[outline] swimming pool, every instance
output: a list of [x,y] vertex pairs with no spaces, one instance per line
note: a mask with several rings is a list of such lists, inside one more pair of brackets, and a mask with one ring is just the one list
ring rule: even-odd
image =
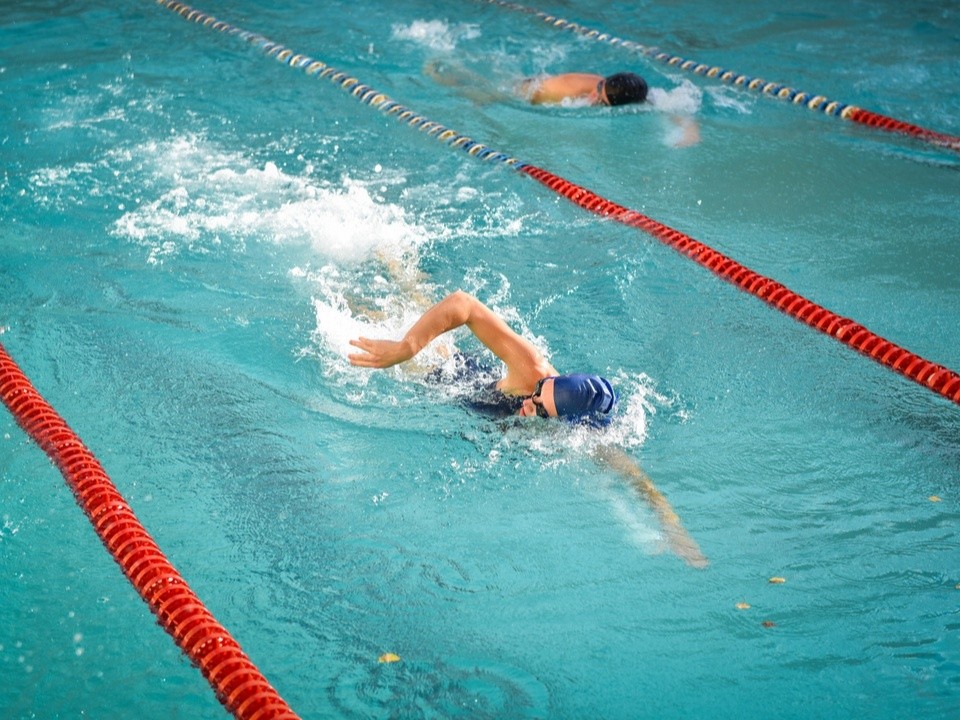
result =
[[[174,564],[301,717],[953,717],[960,708],[956,523],[960,417],[954,405],[775,311],[632,228],[598,220],[504,166],[475,161],[228,37],[191,24],[153,3],[73,2],[5,9],[0,37],[0,201],[5,221],[0,239],[0,340],[96,455]],[[931,360],[958,368],[957,155],[697,79],[488,5],[383,4],[209,2],[201,9],[338,66],[430,118],[667,223]],[[0,598],[0,707],[5,717],[185,717],[224,717],[206,683],[159,628],[102,548],[55,470],[4,413],[0,454]],[[691,57],[784,81],[947,133],[960,134],[956,11],[950,6],[809,2],[781,11],[700,3],[682,9],[643,3],[543,8]],[[432,298],[461,286],[500,309],[564,370],[590,369],[618,380],[624,411],[606,439],[628,450],[667,497],[712,563],[700,572],[662,551],[656,518],[621,480],[588,458],[593,436],[560,428],[494,423],[465,413],[454,396],[397,372],[371,374],[346,364],[343,344],[356,330],[397,334],[415,318],[415,303],[399,287],[415,283]],[[518,101],[481,104],[423,77],[426,62],[460,63],[498,88],[539,71],[642,68],[660,109],[529,108]],[[675,149],[672,116],[695,116],[703,141]]]

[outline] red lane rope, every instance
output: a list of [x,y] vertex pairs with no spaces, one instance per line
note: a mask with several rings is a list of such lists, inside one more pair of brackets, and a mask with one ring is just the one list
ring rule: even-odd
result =
[[518,169],[577,205],[596,214],[642,230],[730,282],[794,318],[856,350],[955,403],[960,404],[960,373],[929,361],[879,336],[850,319],[842,317],[803,297],[777,282],[759,274],[700,242],[647,216],[607,200],[550,172],[531,165],[524,165]]
[[829,116],[838,117],[879,129],[903,134],[960,152],[960,136],[952,135],[931,130],[834,100],[821,95],[796,90],[783,84],[744,74],[719,66],[713,66],[676,55],[601,31],[507,0],[477,0],[503,8],[536,17],[555,28],[572,31],[582,37],[638,52],[661,63],[704,77],[718,80],[729,85],[780,99],[798,106],[802,105]]
[[867,110],[856,108],[846,115],[846,119],[863,125],[896,133],[903,134],[938,145],[944,146],[960,152],[960,137],[955,136],[935,131]]
[[244,653],[237,642],[206,608],[167,559],[118,491],[97,459],[33,386],[4,348],[0,344],[0,396],[16,421],[58,468],[104,545],[165,630],[210,683],[220,701],[236,718],[244,720],[294,720],[298,718]]
[[[558,176],[492,149],[414,112],[352,77],[308,56],[296,52],[264,37],[238,28],[175,0],[156,0],[162,5],[191,21],[240,38],[254,45],[270,56],[311,76],[329,78],[361,102],[431,136],[453,148],[458,148],[479,159],[501,162],[529,175],[588,210],[642,229],[723,277],[788,314],[852,347],[955,402],[960,403],[960,383],[956,372],[930,362],[868,331],[853,321],[839,316],[801,297],[775,281],[760,275],[691,238],[636,212],[610,202]],[[833,102],[818,96],[806,102],[808,107],[877,127],[930,139],[937,138],[950,141],[952,137],[867,111]],[[808,95],[757,80],[743,81],[751,89],[758,87],[781,98],[806,99]],[[587,30],[588,36],[624,44],[617,38]],[[727,77],[727,72],[711,68],[706,74]],[[486,0],[516,9],[520,7],[502,0]],[[567,22],[543,15],[550,23],[559,25]],[[739,75],[732,82],[740,85]],[[569,23],[571,29],[580,27]]]

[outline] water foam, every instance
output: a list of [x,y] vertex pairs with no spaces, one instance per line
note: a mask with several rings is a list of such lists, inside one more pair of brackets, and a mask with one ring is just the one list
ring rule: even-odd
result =
[[442,20],[416,20],[408,25],[396,24],[392,25],[392,38],[409,41],[438,52],[453,52],[461,40],[472,40],[481,36],[478,24],[460,23],[452,25]]
[[739,114],[744,115],[751,113],[757,98],[756,96],[746,94],[738,88],[732,87],[724,85],[706,87],[706,91],[709,95],[712,103],[718,108],[731,109]]
[[267,240],[281,245],[307,245],[315,256],[343,262],[360,262],[375,253],[389,250],[396,256],[427,241],[427,231],[407,219],[401,206],[375,201],[367,182],[345,177],[338,186],[316,180],[308,164],[300,175],[283,171],[272,160],[259,164],[238,152],[224,150],[196,136],[187,135],[160,142],[150,142],[119,154],[113,160],[132,165],[143,177],[143,195],[155,197],[141,201],[138,208],[124,213],[114,224],[113,232],[150,247],[150,263],[158,263],[186,248],[203,252],[232,239],[240,249],[247,240]]
[[648,102],[655,108],[661,111],[675,114],[692,115],[698,112],[702,105],[702,90],[688,79],[682,78],[679,85],[669,90],[657,87],[650,87],[648,94]]
[[317,179],[308,163],[297,173],[282,170],[274,161],[258,162],[239,152],[225,149],[196,135],[182,135],[114,152],[108,162],[122,174],[137,178],[142,196],[135,209],[125,212],[114,222],[113,233],[149,247],[149,263],[162,264],[185,252],[204,253],[222,247],[243,253],[248,242],[266,242],[293,248],[296,263],[289,271],[290,278],[311,294],[316,321],[309,344],[300,355],[320,355],[325,374],[336,377],[340,386],[364,386],[371,374],[348,365],[346,355],[353,350],[348,341],[358,336],[399,337],[423,310],[423,297],[434,292],[419,272],[420,251],[432,239],[427,229],[410,219],[401,206],[384,201],[376,195],[396,180],[378,166],[368,181],[344,177],[337,185]]
[[[408,254],[399,256],[382,255],[362,268],[346,268],[330,263],[318,269],[296,268],[290,273],[305,282],[312,293],[316,324],[312,334],[314,346],[305,350],[305,354],[323,355],[328,376],[337,375],[342,382],[366,381],[370,371],[350,368],[345,356],[358,351],[349,344],[350,340],[361,336],[379,339],[399,339],[422,314],[434,296],[434,288],[417,275],[415,255]],[[444,336],[423,351],[406,371],[416,373],[417,366],[424,368],[442,364],[453,351],[452,338]],[[388,270],[383,273],[371,272],[379,266]]]

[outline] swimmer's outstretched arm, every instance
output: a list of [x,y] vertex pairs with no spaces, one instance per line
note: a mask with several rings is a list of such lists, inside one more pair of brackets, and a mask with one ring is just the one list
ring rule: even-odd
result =
[[478,104],[483,105],[504,101],[510,99],[508,95],[497,90],[490,84],[490,80],[465,68],[461,65],[451,61],[432,60],[425,63],[423,70],[424,74],[438,84],[456,89],[458,93]]
[[424,314],[399,341],[373,339],[362,337],[349,342],[363,352],[348,355],[349,362],[357,367],[386,368],[411,359],[441,334],[466,325],[480,341],[507,365],[507,377],[503,380],[511,388],[532,389],[538,379],[549,374],[557,374],[534,345],[515,332],[496,314],[473,296],[459,290],[452,293],[429,309]]
[[606,463],[612,468],[627,478],[628,480],[646,501],[659,518],[662,531],[671,550],[689,565],[696,568],[705,568],[709,563],[697,544],[688,534],[665,496],[659,491],[645,472],[620,448],[604,445],[595,451],[596,458]]
[[672,145],[678,148],[689,147],[697,144],[701,141],[699,125],[695,119],[687,116],[673,116],[672,121],[680,129],[680,136]]

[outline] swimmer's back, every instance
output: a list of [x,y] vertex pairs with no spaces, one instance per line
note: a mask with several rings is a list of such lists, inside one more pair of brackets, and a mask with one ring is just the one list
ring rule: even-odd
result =
[[500,373],[493,368],[477,358],[457,351],[447,367],[436,369],[427,376],[428,382],[439,384],[454,384],[464,391],[459,398],[463,405],[471,410],[487,417],[500,418],[518,414],[524,398],[503,393],[498,387]]
[[560,103],[566,99],[582,97],[586,97],[597,88],[598,83],[604,78],[600,75],[588,73],[566,73],[560,75],[531,78],[522,83],[520,89],[521,94],[533,104]]

